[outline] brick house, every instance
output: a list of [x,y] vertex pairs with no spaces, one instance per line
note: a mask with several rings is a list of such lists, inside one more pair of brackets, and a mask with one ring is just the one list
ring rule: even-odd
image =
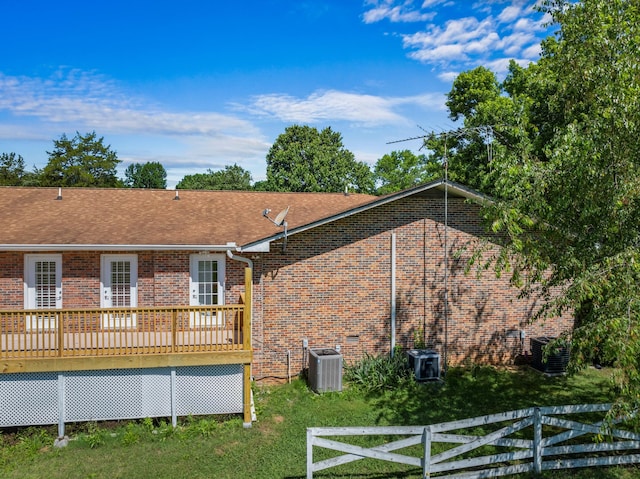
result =
[[[482,196],[458,184],[437,181],[383,197],[349,194],[97,189],[0,188],[0,314],[3,333],[21,310],[97,310],[136,309],[126,316],[104,312],[95,329],[142,329],[143,308],[204,307],[238,303],[245,292],[244,268],[252,265],[251,345],[252,376],[256,379],[285,379],[306,368],[307,347],[338,347],[347,362],[357,360],[365,353],[388,354],[392,347],[411,348],[419,341],[438,351],[451,364],[463,362],[511,363],[518,354],[526,353],[530,336],[555,335],[571,326],[569,317],[541,324],[529,324],[536,300],[521,299],[505,278],[464,274],[465,255],[457,255],[463,246],[472,244],[484,235],[479,214]],[[26,330],[55,329],[51,320],[28,313]],[[217,327],[222,325],[219,312],[207,313]],[[284,222],[269,220],[288,208]],[[190,309],[192,328],[195,312]],[[445,228],[445,191],[447,195]]]

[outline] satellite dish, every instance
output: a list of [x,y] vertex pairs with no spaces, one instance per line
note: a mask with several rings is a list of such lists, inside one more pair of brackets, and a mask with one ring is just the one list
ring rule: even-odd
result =
[[284,232],[283,253],[286,249],[287,237],[287,223],[285,220],[289,210],[289,206],[288,206],[283,210],[273,219],[268,216],[270,210],[266,208],[263,212],[263,216],[275,225],[279,227],[283,227]]
[[288,213],[289,207],[287,207],[287,208],[283,210],[275,217],[274,222],[277,226],[281,226],[283,224],[284,220]]

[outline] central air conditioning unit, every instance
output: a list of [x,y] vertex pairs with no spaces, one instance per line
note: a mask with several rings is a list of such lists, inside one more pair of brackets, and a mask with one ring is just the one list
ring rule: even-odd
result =
[[562,346],[552,352],[545,358],[545,348],[548,344],[556,339],[555,337],[537,337],[530,339],[530,347],[532,355],[532,367],[546,374],[562,374],[566,372],[569,360],[569,348],[566,346]]
[[333,349],[323,348],[325,349],[310,349],[309,360],[308,378],[311,389],[316,392],[342,391],[342,355]]
[[427,350],[418,350],[414,349],[406,352],[409,369],[413,370],[415,379],[419,381],[436,380],[440,378],[440,355],[436,351],[425,349]]

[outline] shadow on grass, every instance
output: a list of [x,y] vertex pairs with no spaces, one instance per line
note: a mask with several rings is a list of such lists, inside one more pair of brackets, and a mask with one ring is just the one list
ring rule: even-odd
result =
[[[413,478],[420,477],[421,473],[416,468],[416,470],[404,472],[376,473],[329,473],[317,472],[313,474],[313,477],[318,479],[327,478],[335,479],[344,478],[355,479],[359,478],[366,479],[383,479],[406,478]],[[301,476],[295,475],[297,476],[287,476],[282,479],[306,479],[307,475]]]
[[[389,391],[370,392],[367,399],[377,413],[377,424],[382,425],[426,425],[538,406],[610,402],[613,398],[608,371],[591,369],[574,376],[546,376],[528,367],[507,370],[488,367],[474,367],[469,369],[455,368],[450,370],[445,380],[436,382],[415,383]],[[619,479],[630,477],[616,468],[597,468],[593,470],[584,469],[556,471],[542,476],[550,478]],[[313,478],[353,478],[372,479],[419,478],[422,474],[416,469],[384,473],[370,472],[344,474],[328,471],[321,471],[313,474]],[[510,477],[527,478],[535,476],[525,474]],[[288,479],[301,479],[307,476],[288,476]]]
[[574,376],[548,377],[528,367],[508,371],[487,367],[475,367],[470,369],[451,369],[444,380],[435,382],[417,383],[405,388],[370,395],[369,399],[373,401],[378,412],[378,423],[398,425],[425,425],[537,406],[611,402],[612,395],[607,372],[593,369]]

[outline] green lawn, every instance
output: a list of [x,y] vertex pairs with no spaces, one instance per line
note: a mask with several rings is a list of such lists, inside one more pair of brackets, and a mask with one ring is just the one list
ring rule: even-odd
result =
[[[187,418],[176,431],[163,422],[147,420],[114,424],[86,424],[68,428],[73,440],[63,449],[51,448],[56,429],[34,428],[21,432],[4,431],[0,438],[0,477],[7,479],[45,478],[217,478],[306,478],[306,427],[318,426],[423,425],[534,406],[609,402],[612,396],[607,370],[590,369],[574,377],[546,377],[528,369],[509,371],[475,367],[471,370],[451,370],[444,383],[415,384],[389,392],[365,394],[348,387],[342,393],[312,394],[301,380],[285,386],[254,388],[258,419],[250,429],[243,429],[241,418],[231,418],[224,421],[208,418]],[[414,469],[378,461],[359,461],[336,469],[315,473],[316,478],[351,478],[368,479],[417,478],[421,475]],[[560,472],[546,476],[550,478],[613,479],[640,478],[640,469],[629,467]]]

